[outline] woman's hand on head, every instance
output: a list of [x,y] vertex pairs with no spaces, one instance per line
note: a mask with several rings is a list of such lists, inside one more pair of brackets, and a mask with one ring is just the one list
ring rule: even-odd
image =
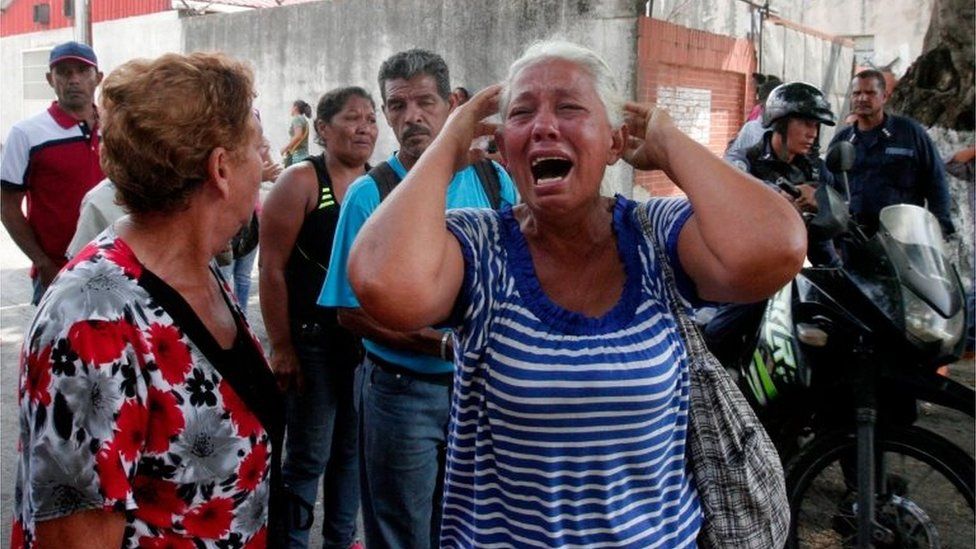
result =
[[472,142],[479,137],[494,135],[498,125],[483,120],[498,112],[500,95],[502,87],[499,83],[484,89],[475,94],[469,101],[456,108],[447,121],[440,135],[447,139],[451,139],[456,146],[455,171],[459,170],[467,165],[483,158],[485,153],[479,149],[472,149]]
[[638,170],[653,170],[658,169],[667,170],[668,164],[665,142],[668,132],[677,130],[669,114],[662,109],[652,106],[628,101],[624,106],[625,123],[629,131],[628,143],[623,155],[624,160]]

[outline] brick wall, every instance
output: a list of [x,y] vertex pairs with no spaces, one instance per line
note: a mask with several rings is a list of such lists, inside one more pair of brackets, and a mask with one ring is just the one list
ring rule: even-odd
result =
[[[668,109],[679,128],[720,156],[728,141],[735,135],[752,105],[755,92],[751,76],[756,69],[755,51],[750,41],[690,29],[651,18],[640,18],[638,33],[638,68],[637,91],[639,101],[655,103]],[[637,172],[634,183],[652,195],[673,195],[681,192],[663,173],[659,172]]]

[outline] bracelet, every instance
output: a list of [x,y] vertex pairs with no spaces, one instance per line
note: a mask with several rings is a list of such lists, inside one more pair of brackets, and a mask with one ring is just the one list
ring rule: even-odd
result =
[[450,330],[444,331],[440,342],[440,358],[445,361],[451,360],[448,357],[447,352],[449,348],[453,351],[453,346],[449,344],[452,334],[453,333]]

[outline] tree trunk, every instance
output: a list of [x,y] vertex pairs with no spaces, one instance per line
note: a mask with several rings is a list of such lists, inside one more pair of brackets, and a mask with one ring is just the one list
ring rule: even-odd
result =
[[974,131],[974,110],[974,61],[974,43],[976,39],[973,32],[976,13],[973,0],[933,0],[933,12],[924,42],[922,55],[915,61],[894,89],[887,106],[893,112],[908,115],[927,127],[936,126],[957,130]]

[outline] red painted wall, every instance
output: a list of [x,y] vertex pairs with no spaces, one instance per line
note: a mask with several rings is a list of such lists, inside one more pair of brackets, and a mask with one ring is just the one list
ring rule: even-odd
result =
[[[651,18],[640,18],[638,33],[638,70],[637,93],[639,102],[656,102],[658,86],[670,86],[709,90],[711,98],[710,131],[706,146],[717,155],[722,155],[729,140],[734,137],[752,106],[755,90],[751,75],[757,67],[755,52],[751,41],[690,29]],[[681,194],[680,190],[660,171],[637,173],[635,182],[655,196]]]
[[[6,36],[69,27],[73,25],[73,19],[65,17],[64,12],[65,0],[14,0],[0,15],[0,36]],[[90,0],[92,23],[105,21],[171,10],[171,0]],[[47,3],[50,7],[50,22],[45,25],[33,22],[33,6]]]

